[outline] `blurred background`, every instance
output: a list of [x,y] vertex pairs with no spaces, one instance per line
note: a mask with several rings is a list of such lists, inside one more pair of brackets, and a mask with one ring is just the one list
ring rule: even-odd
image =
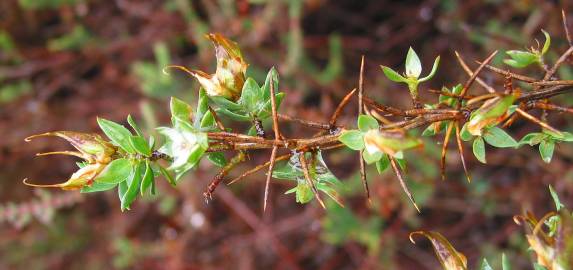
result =
[[[442,232],[467,258],[472,269],[486,256],[494,268],[499,268],[501,252],[505,252],[516,269],[531,269],[523,230],[511,218],[527,209],[541,216],[554,208],[547,187],[553,184],[565,205],[573,206],[573,146],[560,144],[551,164],[544,164],[535,148],[523,147],[518,150],[488,150],[488,166],[476,162],[468,148],[466,157],[474,182],[466,182],[456,148],[449,147],[446,182],[439,179],[440,138],[427,139],[424,149],[407,154],[408,166],[407,179],[423,213],[417,215],[391,171],[379,176],[374,167],[367,168],[374,206],[367,208],[358,173],[358,159],[351,151],[339,150],[324,154],[327,164],[345,184],[345,208],[332,207],[326,212],[318,204],[299,205],[292,195],[281,194],[292,187],[290,182],[273,180],[270,211],[261,212],[265,176],[262,172],[231,186],[221,186],[207,205],[202,194],[218,168],[205,161],[174,188],[159,180],[159,195],[137,200],[131,211],[121,212],[116,192],[88,194],[31,188],[20,183],[23,178],[53,184],[69,177],[76,169],[73,158],[60,156],[35,158],[34,153],[70,148],[58,139],[44,139],[25,144],[23,138],[33,134],[55,130],[98,132],[96,115],[120,122],[130,113],[152,134],[154,127],[169,123],[168,100],[173,95],[194,104],[199,84],[182,73],[162,74],[162,66],[176,64],[212,72],[215,67],[214,49],[203,34],[217,31],[239,43],[249,64],[249,74],[261,82],[272,65],[279,69],[281,89],[286,94],[281,113],[326,122],[341,98],[357,85],[361,55],[366,55],[365,92],[379,102],[405,108],[411,106],[405,87],[386,80],[380,69],[381,64],[401,70],[409,45],[417,51],[427,71],[437,54],[443,58],[436,78],[422,86],[422,100],[434,101],[438,97],[426,91],[465,82],[467,76],[455,61],[454,50],[458,50],[474,69],[474,60],[485,58],[492,50],[522,49],[535,44],[534,39],[544,40],[539,29],[546,29],[554,39],[548,57],[550,64],[567,48],[561,18],[561,8],[573,19],[573,1],[497,0],[359,1],[345,0],[167,0],[163,1],[1,0],[0,11],[0,269],[437,269],[439,265],[428,242],[420,239],[416,246],[408,241],[408,232],[424,229]],[[234,170],[229,178],[267,160],[270,153],[263,151],[250,154],[250,161]],[[552,125],[571,132],[572,117],[556,115],[550,118]],[[511,128],[517,139],[539,128],[522,121]],[[340,120],[353,126],[357,114],[354,100]],[[309,136],[313,131],[285,125],[285,136]],[[573,79],[573,70],[569,64],[558,71],[562,79]],[[504,81],[489,72],[481,76],[500,88]],[[560,96],[557,103],[573,106],[573,96]],[[503,52],[492,62],[502,68]]]

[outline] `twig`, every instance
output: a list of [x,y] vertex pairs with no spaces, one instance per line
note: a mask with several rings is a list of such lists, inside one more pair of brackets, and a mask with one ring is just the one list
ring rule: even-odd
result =
[[570,34],[568,24],[567,17],[565,11],[566,10],[562,10],[562,17],[563,25],[566,37],[567,40],[569,45],[573,47],[573,39]]
[[229,171],[233,169],[236,165],[245,160],[246,154],[242,151],[241,151],[231,159],[214,178],[210,184],[209,184],[207,189],[203,194],[207,203],[208,203],[209,200],[212,200],[212,196],[215,190],[223,179],[228,173]]
[[[246,177],[251,175],[264,168],[270,165],[271,161],[269,161],[262,164],[258,165],[251,169],[245,172],[238,177],[228,182],[227,185],[229,185],[233,184]],[[289,159],[292,155],[293,154],[286,154],[275,158],[275,162]]]
[[538,119],[532,115],[526,112],[519,108],[516,108],[516,112],[518,113],[525,118],[539,125],[544,128],[549,130],[557,134],[561,134],[562,133],[558,130],[552,127],[546,123]]
[[355,88],[349,92],[341,101],[338,105],[336,109],[332,115],[330,120],[329,122],[329,126],[330,124],[331,128],[334,128],[336,124],[336,122],[343,109],[348,103],[353,94],[356,92],[356,88]]
[[[461,97],[464,97],[468,90],[471,85],[477,77],[478,75],[483,69],[489,63],[498,52],[497,50],[496,50],[486,58],[482,64],[475,70],[467,81],[466,81],[460,94]],[[458,101],[457,108],[458,110],[461,106],[463,98],[459,98]]]
[[[467,65],[461,56],[456,50],[455,53],[455,54],[460,64],[465,71],[469,76],[472,76],[473,74],[471,70]],[[494,89],[483,81],[483,80],[478,77],[476,77],[476,81],[489,92],[491,93],[495,93],[496,92],[495,89]]]
[[446,131],[442,147],[441,158],[440,169],[442,180],[445,180],[445,166],[447,151],[449,141],[451,133],[453,129],[454,125],[452,122],[450,122]]
[[[513,73],[507,70],[503,70],[496,67],[490,65],[486,65],[485,68],[489,69],[489,70],[502,75],[507,76],[508,76],[517,80],[523,81],[525,82],[532,83],[538,81],[537,79],[523,75]],[[483,64],[481,62],[477,61],[475,61],[479,64]]]
[[545,75],[543,79],[543,81],[545,81],[550,80],[557,70],[569,57],[573,52],[573,45],[571,45],[567,51],[560,56],[560,57],[552,67]]
[[311,178],[307,162],[305,155],[306,152],[300,152],[299,157],[299,162],[300,160],[302,171],[303,169],[304,176],[308,184],[311,188],[316,198],[320,204],[325,210],[326,208],[325,204],[321,198],[317,188]]
[[211,106],[208,106],[208,109],[211,113],[213,117],[218,128],[222,131],[226,131],[226,130],[222,122],[215,111],[215,110],[212,109]]
[[389,156],[390,162],[393,169],[398,179],[403,190],[406,194],[416,209],[419,213],[421,212],[416,203],[411,193],[404,180],[401,172],[394,157]]
[[[279,125],[278,121],[274,85],[272,77],[270,83],[271,107],[272,109],[273,127],[275,142],[279,142],[280,138]],[[267,206],[269,192],[270,182],[276,159],[277,149],[278,151],[278,145],[275,144],[272,150],[270,159],[270,163],[266,180],[264,198],[263,211],[265,211]]]
[[[371,205],[371,200],[367,178],[364,159],[362,158],[364,149],[359,151],[360,175],[362,184],[366,194],[368,203]],[[358,84],[359,98],[358,107],[359,111],[359,115],[362,115],[364,111],[363,99],[363,95],[364,89],[363,90],[364,74],[364,67],[365,59],[363,54],[361,59],[360,70],[359,80]]]
[[328,124],[306,120],[282,114],[277,115],[280,120],[282,120],[297,123],[311,128],[327,130],[330,128]]
[[461,139],[459,122],[458,121],[454,121],[455,127],[455,132],[458,149],[458,150],[462,164],[466,178],[467,178],[468,182],[471,182],[471,177],[467,169],[467,168],[464,155],[463,144]]
[[554,81],[540,81],[531,83],[532,85],[541,86],[553,86],[560,85],[573,86],[573,80],[556,80]]

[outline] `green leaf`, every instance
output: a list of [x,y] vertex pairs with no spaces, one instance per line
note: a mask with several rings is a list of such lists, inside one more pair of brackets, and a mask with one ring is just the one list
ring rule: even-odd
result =
[[421,62],[418,56],[414,50],[410,47],[408,51],[405,64],[406,76],[410,78],[418,78],[420,75],[422,71],[422,67]]
[[460,138],[464,141],[470,141],[474,136],[470,133],[468,129],[467,130],[468,123],[465,123],[460,131]]
[[120,206],[121,204],[121,200],[125,195],[128,189],[127,181],[124,181],[118,184],[118,194],[120,202]]
[[221,108],[224,108],[231,111],[237,111],[242,109],[242,106],[225,98],[221,96],[209,96],[210,101],[211,100]]
[[353,150],[359,151],[365,148],[363,136],[364,135],[361,131],[355,130],[346,130],[348,131],[344,131],[339,137],[338,140],[344,144],[348,147]]
[[495,147],[503,148],[514,147],[518,147],[519,145],[513,138],[502,129],[498,127],[492,127],[488,129],[487,129],[483,136],[483,137],[487,143]]
[[502,270],[511,270],[511,266],[509,260],[505,254],[506,253],[502,253]]
[[[214,123],[214,118],[211,123],[210,120],[207,115],[210,115],[209,107],[208,100],[209,102],[208,96],[206,92],[203,88],[200,88],[199,93],[199,95],[197,103],[197,107],[193,122],[195,128],[198,129],[202,127],[208,127],[213,125]],[[212,114],[211,117],[212,119]]]
[[126,180],[128,178],[133,166],[129,160],[124,158],[122,158],[111,161],[93,181],[97,183],[107,184],[111,184],[115,185]]
[[537,263],[533,263],[534,269],[535,270],[548,270],[547,268]]
[[[308,153],[305,154],[308,162],[309,175],[319,191],[326,194],[338,203],[341,204],[341,200],[336,189],[342,184],[327,167],[323,159],[320,150],[316,154]],[[299,153],[295,153],[286,164],[273,170],[273,177],[277,179],[284,179],[298,182],[297,183],[297,187],[290,189],[286,194],[296,192],[296,200],[300,203],[306,203],[312,200],[314,196],[308,184],[299,161]]]
[[405,82],[408,80],[402,76],[392,69],[388,67],[384,66],[381,66],[382,70],[386,77],[392,81],[397,82]]
[[134,150],[138,153],[147,157],[151,156],[151,150],[148,143],[143,137],[137,136],[130,136],[129,139],[130,144]]
[[109,190],[115,188],[117,185],[117,183],[109,183],[93,182],[91,185],[83,187],[80,192],[82,193],[86,193],[99,192]]
[[543,47],[541,51],[541,55],[545,55],[547,52],[550,46],[551,42],[551,38],[549,34],[549,33],[542,29],[541,31],[542,31],[545,37],[545,42]]
[[550,163],[554,152],[555,142],[552,140],[543,140],[539,145],[539,151],[542,158],[545,163]]
[[539,60],[538,56],[530,52],[515,50],[511,50],[506,52],[512,59],[505,59],[504,62],[505,63],[513,67],[518,68],[523,68],[528,66],[538,61],[540,61]]
[[200,122],[199,128],[205,128],[214,127],[216,123],[214,117],[210,111],[209,111],[207,112],[206,112]]
[[273,82],[273,86],[275,93],[279,93],[279,80],[278,73],[275,68],[276,67],[272,67],[269,71],[266,77],[266,79],[262,89],[263,91],[263,99],[265,100],[269,100],[270,96],[270,83],[271,77]]
[[248,78],[245,82],[242,89],[242,93],[240,98],[237,103],[243,107],[246,111],[254,114],[258,109],[260,107],[264,106],[264,103],[262,91],[259,86],[253,78]]
[[132,135],[130,131],[123,126],[114,122],[98,117],[97,121],[100,128],[112,142],[118,146],[125,151],[131,154],[135,154],[135,151],[131,145],[129,139]]
[[373,117],[368,115],[360,115],[358,118],[357,124],[360,131],[365,132],[372,129],[377,129],[379,128],[379,124],[377,120]]
[[389,167],[390,163],[390,161],[388,155],[384,154],[381,158],[381,159],[376,162],[376,167],[379,174],[381,174]]
[[145,172],[141,182],[140,193],[142,197],[147,190],[147,189],[153,185],[154,177],[153,168],[152,170],[151,165],[147,159],[145,162]]
[[128,115],[127,117],[127,121],[130,126],[131,126],[138,136],[143,137],[143,133],[140,128],[139,128],[134,120],[131,115]]
[[432,67],[430,74],[418,80],[420,82],[424,82],[430,80],[435,74],[438,68],[440,60],[440,56],[438,56],[435,60]]
[[480,270],[493,270],[491,266],[489,265],[488,261],[484,258],[480,267]]
[[161,166],[159,166],[160,173],[163,175],[168,182],[169,183],[173,186],[176,186],[176,182],[172,175],[163,167]]
[[549,185],[549,190],[555,205],[557,212],[559,212],[564,206],[561,202],[557,193],[551,185]]
[[485,146],[484,141],[482,137],[476,137],[473,142],[473,152],[475,157],[481,162],[485,164],[486,163],[485,150]]
[[370,152],[365,150],[365,151],[361,152],[364,154],[362,156],[367,164],[371,164],[378,161],[382,158],[383,154],[382,152],[378,152],[370,153]]
[[251,121],[251,119],[248,115],[244,115],[236,113],[224,108],[221,107],[216,109],[217,114],[221,114],[231,119],[236,121],[249,122]]
[[547,135],[546,134],[537,132],[538,133],[530,133],[524,136],[519,142],[520,145],[528,144],[528,145],[532,146],[540,143],[543,139],[547,137]]
[[189,125],[191,124],[192,111],[192,107],[190,105],[183,101],[174,97],[172,97],[170,103],[171,117],[172,123],[174,127],[178,127],[181,123],[185,123]]
[[426,129],[422,132],[422,136],[427,137],[433,136],[436,135],[435,123],[431,123],[433,124],[428,125]]
[[[269,98],[266,102],[255,114],[255,115],[259,120],[263,120],[269,118],[272,114],[272,102]],[[281,92],[275,94],[275,98],[277,110],[279,109],[280,105],[281,105],[285,95],[286,94]]]
[[138,194],[142,179],[142,172],[144,168],[141,162],[136,164],[136,165],[130,176],[124,183],[127,185],[127,189],[121,198],[121,209],[122,211],[126,209],[129,210],[131,203],[134,201]]
[[214,164],[219,167],[224,167],[227,163],[227,161],[224,154],[220,152],[212,152],[207,155],[208,160],[209,160]]

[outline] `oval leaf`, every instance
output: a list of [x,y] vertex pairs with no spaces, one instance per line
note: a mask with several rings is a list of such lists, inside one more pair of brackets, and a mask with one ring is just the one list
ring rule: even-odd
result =
[[493,127],[486,130],[486,131],[483,136],[483,137],[487,143],[495,147],[504,148],[513,147],[517,147],[520,145],[513,138],[502,129],[498,127]]
[[484,140],[481,138],[483,137],[476,137],[473,143],[473,152],[475,157],[481,162],[485,164],[486,162],[485,147]]

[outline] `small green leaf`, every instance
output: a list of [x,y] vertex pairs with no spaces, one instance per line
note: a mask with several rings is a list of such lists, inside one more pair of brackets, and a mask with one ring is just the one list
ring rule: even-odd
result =
[[137,125],[135,121],[130,114],[129,116],[128,114],[127,121],[130,126],[131,126],[138,136],[143,137],[143,133],[139,127]]
[[376,167],[379,174],[381,174],[388,168],[390,164],[390,159],[389,161],[388,155],[384,154],[381,159],[376,162]]
[[379,128],[379,124],[377,120],[373,117],[368,115],[360,115],[358,118],[357,124],[360,131],[365,132],[372,129],[377,129]]
[[86,193],[99,192],[109,190],[115,188],[117,185],[117,183],[109,183],[93,182],[91,185],[83,187],[80,192],[82,193]]
[[386,77],[392,81],[397,82],[405,82],[408,80],[402,76],[392,69],[388,67],[384,66],[381,66],[382,70]]
[[538,56],[530,52],[521,51],[515,50],[511,50],[506,52],[512,59],[505,59],[504,62],[505,63],[513,67],[518,68],[523,68],[528,66],[538,61],[540,61],[539,60]]
[[551,42],[551,38],[549,34],[549,33],[542,29],[541,31],[542,31],[545,37],[545,42],[541,52],[541,55],[545,55],[547,52],[550,46]]
[[111,161],[103,170],[94,180],[94,182],[105,184],[111,184],[115,185],[126,180],[129,176],[129,175],[132,170],[132,165],[129,159],[121,158]]
[[192,111],[192,107],[190,105],[183,101],[174,97],[172,97],[170,102],[171,118],[173,126],[178,127],[181,123],[185,123],[189,125],[191,124]]
[[489,265],[488,261],[484,258],[480,267],[480,270],[493,270],[491,266]]
[[199,127],[201,128],[205,128],[214,127],[216,123],[214,117],[210,111],[206,112],[201,120]]
[[259,107],[265,106],[263,105],[264,101],[262,91],[259,86],[253,78],[248,78],[245,82],[242,89],[242,93],[240,98],[237,103],[243,107],[247,112],[255,113]]
[[135,154],[135,151],[131,145],[129,139],[132,135],[130,131],[123,126],[114,122],[98,117],[97,121],[100,128],[112,142],[118,146],[125,151],[131,154]]
[[530,133],[526,135],[519,141],[520,146],[521,145],[527,144],[531,146],[532,146],[540,143],[547,135],[543,133]]
[[555,205],[557,212],[559,212],[564,206],[561,202],[557,193],[551,185],[549,185],[549,190]]
[[212,152],[207,155],[208,160],[209,160],[214,164],[219,167],[224,167],[227,163],[227,161],[224,154],[220,152]]
[[440,56],[438,56],[435,60],[432,67],[431,72],[426,76],[418,80],[420,82],[424,82],[429,80],[434,77],[434,76],[437,71],[439,64],[440,60]]
[[487,143],[495,147],[503,148],[514,147],[518,147],[519,145],[513,138],[502,129],[498,127],[491,127],[484,133],[483,137]]
[[371,164],[378,161],[382,158],[383,154],[382,152],[378,152],[370,153],[370,152],[365,150],[364,152],[363,150],[363,155],[362,155],[367,164]]
[[127,189],[121,198],[121,209],[122,211],[126,209],[129,210],[131,204],[135,199],[138,195],[141,184],[142,178],[142,170],[144,169],[143,164],[140,162],[136,164],[130,176],[125,182],[127,186]]
[[[255,112],[255,116],[257,116],[259,120],[264,120],[268,118],[272,115],[272,102],[269,98],[264,105],[259,110]],[[285,93],[281,92],[275,94],[275,100],[277,109],[277,111],[282,103],[283,98],[284,100]]]
[[421,62],[418,56],[414,50],[410,47],[408,51],[405,64],[406,76],[409,78],[418,78],[420,75],[422,71],[422,67]]
[[137,136],[130,136],[129,139],[130,144],[134,150],[138,153],[147,157],[151,156],[151,150],[148,143],[143,137]]
[[233,112],[225,108],[221,107],[220,107],[216,109],[217,114],[221,114],[233,120],[238,121],[247,122],[251,122],[251,118],[247,115],[245,115]]
[[[204,88],[201,87],[199,91],[199,96],[197,102],[197,107],[195,115],[194,114],[193,124],[196,129],[198,129],[202,127],[209,127],[213,125],[214,125],[214,118],[212,122],[208,121],[210,120],[207,114],[211,114],[209,110],[209,106],[208,102],[209,102],[208,96]],[[211,117],[212,119],[212,114]]]
[[470,133],[468,129],[467,130],[468,123],[465,123],[460,131],[460,138],[464,141],[470,141],[474,136]]
[[154,178],[154,174],[150,164],[149,161],[146,160],[145,165],[145,172],[142,179],[143,179],[141,182],[140,193],[142,197],[147,190],[147,189],[153,185]]
[[344,131],[339,137],[338,140],[344,144],[348,147],[353,150],[359,151],[365,148],[363,136],[365,135],[360,131],[356,130],[346,130],[348,131]]
[[481,138],[483,137],[477,137],[474,139],[473,146],[473,152],[475,157],[481,162],[485,164],[486,162],[485,151],[485,147],[484,140]]
[[552,140],[543,140],[539,145],[539,151],[542,158],[544,162],[549,163],[550,163],[554,152],[555,142]]
[[159,166],[160,173],[165,177],[168,182],[169,183],[173,186],[176,186],[176,182],[172,175],[164,168],[161,166]]
[[511,266],[509,260],[505,254],[506,253],[502,253],[502,270],[511,270]]
[[433,136],[437,134],[436,133],[435,123],[431,123],[422,133],[422,136],[427,137]]
[[548,270],[547,268],[537,263],[533,263],[534,269],[535,270]]
[[269,71],[266,77],[265,82],[262,88],[263,92],[263,99],[265,100],[269,100],[270,96],[270,81],[272,78],[273,84],[273,86],[275,93],[279,93],[279,80],[278,73],[275,68],[276,67],[272,67]]

